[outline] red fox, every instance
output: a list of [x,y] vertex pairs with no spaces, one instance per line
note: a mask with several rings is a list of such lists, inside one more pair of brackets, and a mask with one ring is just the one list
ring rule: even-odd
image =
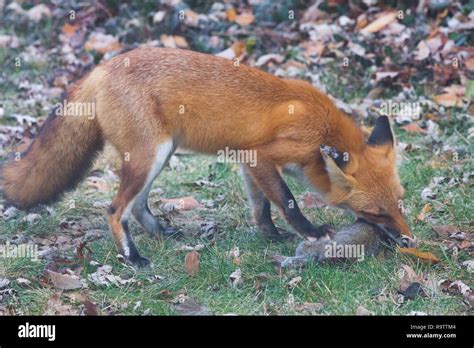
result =
[[[56,200],[62,192],[73,188],[84,176],[106,141],[112,144],[123,157],[120,187],[108,210],[108,219],[118,252],[128,261],[138,266],[145,266],[150,262],[139,254],[128,229],[128,219],[130,212],[151,236],[170,235],[174,230],[163,226],[150,212],[147,201],[151,185],[178,146],[203,153],[214,154],[225,149],[256,151],[255,164],[242,163],[242,171],[254,219],[264,237],[281,240],[282,235],[271,220],[270,206],[272,202],[300,236],[322,237],[333,231],[327,226],[315,226],[305,218],[281,175],[285,171],[301,176],[331,204],[351,211],[357,216],[399,236],[414,237],[403,217],[399,203],[403,194],[395,163],[394,138],[387,116],[379,117],[371,134],[367,137],[350,118],[339,111],[327,96],[305,81],[278,78],[265,72],[226,59],[185,50],[157,48],[139,48],[117,56],[95,69],[68,89],[66,101],[50,115],[36,138],[20,159],[6,164],[2,171],[3,192],[7,202],[24,209]],[[93,107],[76,107],[85,104]]]

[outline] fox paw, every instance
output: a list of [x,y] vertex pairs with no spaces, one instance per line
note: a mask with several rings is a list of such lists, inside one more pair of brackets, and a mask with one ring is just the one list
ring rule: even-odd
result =
[[336,233],[336,231],[332,226],[325,224],[317,227],[306,236],[313,239],[325,239],[329,240],[333,239]]
[[123,263],[131,266],[138,269],[143,269],[148,267],[151,265],[151,261],[147,258],[139,255],[137,257],[131,258],[127,258],[121,254],[118,254],[117,257],[119,261]]

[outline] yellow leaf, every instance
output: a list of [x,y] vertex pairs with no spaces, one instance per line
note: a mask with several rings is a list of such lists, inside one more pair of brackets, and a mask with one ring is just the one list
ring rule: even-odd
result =
[[406,248],[398,247],[398,249],[401,253],[410,255],[414,256],[423,261],[425,261],[434,264],[439,263],[440,261],[435,255],[430,252],[423,252],[419,250],[416,248]]
[[388,25],[395,20],[397,16],[397,12],[383,12],[377,19],[362,29],[361,34],[374,33],[379,31]]
[[235,21],[237,17],[237,14],[234,8],[229,8],[226,12],[227,20],[231,22]]

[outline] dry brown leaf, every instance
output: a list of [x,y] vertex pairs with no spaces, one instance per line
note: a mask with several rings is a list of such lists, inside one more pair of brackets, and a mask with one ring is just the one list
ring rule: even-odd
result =
[[361,316],[369,316],[374,315],[374,312],[370,311],[364,307],[362,306],[360,306],[357,308],[356,315]]
[[199,270],[199,266],[200,262],[199,257],[199,253],[196,251],[192,251],[188,253],[187,253],[184,260],[185,264],[184,266],[186,273],[193,277],[196,275]]
[[445,93],[440,95],[435,96],[434,99],[438,104],[447,107],[453,107],[457,106],[459,107],[463,105],[463,98],[464,100],[466,90],[465,87],[457,85],[453,85],[444,89]]
[[103,54],[113,51],[117,51],[122,48],[122,44],[118,40],[118,39],[111,35],[105,34],[98,32],[94,33],[91,33],[87,42],[85,43],[84,48],[87,51],[91,51],[93,50]]
[[457,227],[453,225],[434,225],[436,226],[432,226],[433,231],[440,237],[445,238],[447,238],[452,234],[460,231],[461,230]]
[[400,128],[408,132],[415,133],[420,133],[425,134],[426,132],[425,130],[421,128],[418,124],[414,123],[411,123],[401,127]]
[[374,21],[368,25],[364,27],[361,31],[362,34],[374,33],[379,31],[391,23],[395,20],[397,16],[397,12],[390,12],[386,11],[386,12],[381,13],[379,17]]
[[361,29],[367,26],[368,22],[367,15],[364,13],[357,17],[356,27],[357,29]]
[[173,308],[178,314],[183,315],[191,316],[200,315],[212,315],[211,311],[206,307],[198,303],[193,299],[181,293],[175,301]]
[[467,69],[471,71],[474,71],[474,57],[471,57],[467,59],[464,63]]
[[75,35],[78,30],[79,30],[80,26],[76,24],[73,25],[68,23],[65,23],[62,28],[61,31],[62,33],[68,37],[71,37]]
[[215,54],[216,56],[224,58],[231,60],[241,57],[245,52],[246,46],[244,41],[238,41],[234,43],[233,42],[232,46],[220,52]]
[[64,304],[62,300],[60,298],[60,294],[56,293],[58,294],[54,294],[49,298],[45,308],[44,315],[79,315],[79,311],[71,305]]
[[439,258],[430,252],[423,252],[416,248],[406,248],[398,247],[398,249],[401,253],[410,255],[414,256],[423,261],[429,262],[430,263],[435,264],[440,262]]
[[189,46],[185,38],[181,36],[174,35],[170,35],[162,34],[160,38],[161,43],[167,48],[188,48]]
[[232,7],[233,8],[229,8],[226,12],[226,16],[228,21],[232,22],[236,20],[237,16],[237,14],[234,8]]
[[160,200],[166,211],[167,207],[172,209],[169,210],[181,210],[185,211],[192,210],[199,208],[203,207],[202,206],[194,197],[190,196],[180,198],[164,199]]
[[243,12],[243,13],[239,15],[235,18],[235,22],[242,26],[246,26],[251,24],[254,20],[254,15],[250,12]]
[[55,287],[62,290],[72,290],[82,288],[83,284],[79,278],[64,274],[62,274],[49,270],[45,270],[45,276],[53,285]]

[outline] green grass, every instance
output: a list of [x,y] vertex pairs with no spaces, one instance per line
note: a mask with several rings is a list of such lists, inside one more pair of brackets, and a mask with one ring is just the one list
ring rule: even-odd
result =
[[[41,210],[42,219],[33,224],[23,221],[25,212],[10,220],[0,219],[0,243],[20,234],[32,238],[60,237],[72,233],[60,227],[61,221],[77,219],[89,229],[102,230],[104,237],[89,244],[92,260],[113,266],[113,272],[124,277],[134,276],[139,282],[123,287],[97,287],[89,283],[88,293],[101,309],[101,314],[142,314],[146,308],[154,315],[176,314],[170,302],[181,290],[216,314],[299,314],[288,302],[292,296],[296,305],[306,302],[323,303],[320,314],[341,315],[355,314],[357,307],[362,306],[380,315],[401,315],[416,311],[442,315],[465,314],[467,310],[460,295],[440,294],[430,298],[419,297],[399,305],[392,300],[380,301],[378,294],[395,294],[399,285],[398,271],[403,264],[410,265],[418,273],[438,279],[462,280],[472,287],[472,275],[451,260],[451,256],[434,237],[431,226],[437,224],[454,224],[467,231],[472,230],[473,194],[472,186],[463,182],[454,187],[439,186],[437,200],[444,209],[430,211],[430,221],[417,222],[416,218],[425,204],[420,198],[420,194],[434,176],[462,178],[463,173],[474,171],[474,165],[470,154],[474,149],[466,140],[468,123],[456,119],[459,110],[448,109],[450,120],[439,122],[444,132],[443,144],[451,141],[453,146],[467,149],[457,163],[431,150],[424,136],[408,134],[396,128],[398,140],[420,145],[421,149],[406,153],[400,168],[400,175],[406,191],[405,206],[409,222],[423,249],[430,250],[441,258],[441,264],[432,266],[395,252],[387,252],[384,258],[371,257],[350,265],[312,265],[300,270],[289,270],[280,275],[272,265],[271,254],[292,255],[298,242],[272,243],[263,239],[249,222],[249,209],[236,166],[217,163],[215,158],[204,156],[181,156],[187,170],[177,173],[167,167],[155,183],[167,198],[193,195],[197,200],[215,199],[215,207],[194,211],[182,217],[175,217],[174,222],[183,224],[192,232],[197,221],[216,221],[218,233],[214,241],[191,236],[178,240],[151,240],[134,221],[130,227],[141,253],[152,260],[152,268],[134,273],[116,260],[114,244],[108,229],[105,209],[93,207],[95,202],[112,200],[117,183],[110,183],[112,190],[91,194],[85,183],[54,205],[52,216]],[[59,47],[57,35],[50,35],[53,27],[58,33],[63,22],[55,18],[42,21],[34,27],[14,22],[0,30],[0,34],[15,34],[22,42],[18,49],[0,49],[2,103],[6,113],[2,123],[13,125],[11,114],[46,115],[39,105],[24,103],[30,97],[17,86],[20,80],[47,85],[54,72],[63,67],[56,53],[48,55],[47,66],[23,62],[20,68],[14,67],[14,58],[20,56],[23,50],[35,40],[44,48]],[[49,297],[60,290],[44,285],[41,280],[48,261],[43,259],[38,262],[20,258],[0,259],[0,277],[10,278],[15,294],[0,300],[0,306],[9,305],[21,314],[42,314]],[[373,88],[369,81],[373,72],[367,69],[365,60],[356,59],[347,70],[336,61],[312,72],[319,74],[321,81],[334,96],[346,101],[361,99]],[[312,209],[303,208],[303,213],[315,224],[329,223],[339,228],[353,221],[352,217],[332,208]],[[176,245],[205,243],[205,248],[200,251],[200,270],[194,278],[184,271],[185,252],[174,251]],[[243,287],[234,288],[228,284],[228,277],[237,268],[242,269]],[[236,245],[241,251],[241,263],[237,266],[225,254]],[[308,189],[288,179],[289,186],[296,197],[300,197]],[[97,268],[77,260],[75,265],[84,267],[80,277],[85,278]],[[198,179],[211,179],[219,187],[198,187],[192,184]],[[287,288],[287,283],[297,275],[303,278],[294,289]],[[32,286],[20,286],[14,280],[20,277],[30,279]],[[156,203],[158,196],[152,196],[150,203],[155,213],[159,213]],[[158,274],[164,279],[151,283],[146,279]],[[385,98],[398,92],[386,88]],[[461,251],[459,261],[467,260],[469,256]],[[257,280],[263,272],[267,276],[266,282]],[[289,228],[279,216],[277,224]],[[424,93],[423,86],[415,86],[420,95]],[[74,250],[70,249],[65,256],[74,257]],[[75,208],[68,207],[69,200],[74,200]],[[133,310],[139,300],[143,305]],[[433,168],[430,161],[440,164]],[[64,293],[61,298],[68,303]]]
[[[152,268],[138,272],[134,277],[141,282],[120,288],[116,287],[100,288],[90,285],[89,291],[93,300],[107,309],[128,302],[127,308],[116,310],[120,314],[141,314],[146,308],[154,315],[174,313],[168,298],[161,291],[170,291],[175,296],[182,288],[191,297],[217,314],[235,313],[240,314],[298,314],[288,303],[289,296],[293,295],[295,303],[318,302],[324,305],[321,314],[354,314],[360,305],[380,315],[407,314],[413,311],[422,311],[431,314],[459,314],[465,311],[459,296],[441,295],[431,298],[418,298],[399,305],[390,300],[380,302],[376,296],[384,290],[388,293],[396,292],[399,284],[397,272],[402,264],[409,264],[419,274],[430,274],[437,279],[470,279],[468,274],[452,264],[436,244],[427,247],[441,257],[442,263],[433,267],[396,253],[388,253],[384,259],[369,258],[351,265],[311,265],[305,269],[285,271],[281,276],[276,272],[271,262],[272,253],[293,254],[297,241],[278,244],[265,241],[255,232],[255,227],[247,223],[249,212],[236,167],[216,165],[214,158],[205,156],[186,156],[181,158],[188,169],[178,174],[167,167],[154,185],[164,190],[163,197],[179,197],[191,194],[197,199],[212,199],[224,193],[225,197],[215,209],[202,209],[197,212],[200,218],[217,221],[219,232],[214,242],[196,237],[187,237],[183,240],[153,240],[143,233],[138,224],[132,223],[131,228],[140,251],[152,260]],[[7,237],[20,232],[28,236],[50,236],[66,234],[58,226],[61,219],[85,216],[89,218],[91,228],[107,231],[106,220],[102,210],[93,207],[94,201],[84,195],[85,185],[81,185],[78,191],[70,193],[59,203],[54,206],[55,213],[33,225],[21,221],[24,214],[13,220],[0,222],[1,236]],[[41,314],[50,295],[59,290],[40,287],[38,282],[46,265],[45,261],[36,262],[13,258],[3,260],[5,276],[10,279],[21,277],[34,281],[32,289],[13,285],[18,295],[6,300],[26,314]],[[427,184],[433,174],[441,175],[445,172],[434,173],[415,157],[406,161],[400,173],[409,193],[406,203],[414,218],[423,205],[418,198],[420,190]],[[130,269],[116,261],[112,236],[106,232],[105,237],[88,245],[93,250],[92,259],[100,263],[113,265],[115,273],[130,277]],[[438,219],[463,225],[468,225],[472,198],[462,187],[453,192],[457,198]],[[200,253],[200,269],[196,277],[190,277],[184,270],[184,253],[173,250],[178,243],[195,244],[204,243],[205,247]],[[341,226],[352,219],[331,208],[302,209],[310,220],[318,223],[329,222]],[[218,181],[219,187],[195,187],[188,185],[199,179],[205,179],[210,175],[222,175]],[[244,282],[242,287],[234,288],[228,284],[228,277],[237,267],[242,270]],[[429,241],[431,234],[428,224],[416,224],[413,232],[424,241]],[[241,264],[235,266],[225,253],[237,245],[241,252]],[[294,290],[285,285],[298,274],[303,279]],[[268,278],[257,291],[255,286],[260,273],[266,273]],[[291,181],[290,185],[296,194],[304,193],[306,189]],[[164,279],[152,284],[145,279],[158,274]],[[95,267],[85,266],[82,278],[95,271]],[[68,209],[67,201],[76,199],[76,209]],[[135,312],[133,309],[138,300],[143,304]],[[111,198],[112,192],[98,199]],[[410,175],[415,170],[418,176]]]

